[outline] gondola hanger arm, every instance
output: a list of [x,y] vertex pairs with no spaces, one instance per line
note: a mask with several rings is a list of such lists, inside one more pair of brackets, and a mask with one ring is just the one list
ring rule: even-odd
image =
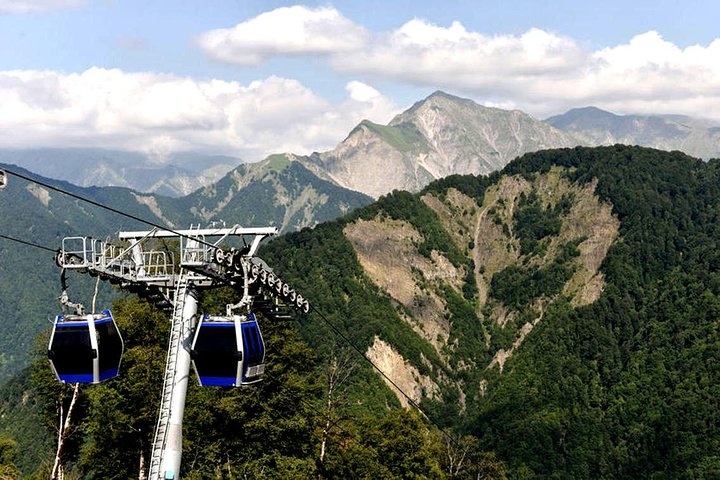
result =
[[79,303],[75,303],[70,301],[67,292],[66,270],[63,268],[61,271],[61,282],[62,292],[58,299],[58,300],[64,307],[75,310],[77,315],[84,315],[84,305]]

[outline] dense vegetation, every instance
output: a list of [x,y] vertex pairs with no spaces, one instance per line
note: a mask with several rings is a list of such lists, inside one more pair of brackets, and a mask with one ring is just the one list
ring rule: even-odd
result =
[[[186,415],[185,475],[190,478],[311,478],[555,478],[718,478],[720,467],[720,291],[720,161],[702,162],[684,155],[636,147],[618,146],[553,150],[525,155],[490,177],[455,176],[436,182],[418,196],[397,191],[344,218],[282,237],[268,244],[260,254],[281,276],[302,292],[325,317],[312,313],[287,322],[264,323],[269,355],[269,377],[259,388],[231,390],[191,388]],[[478,308],[477,289],[444,285],[438,291],[448,309],[443,313],[452,326],[448,362],[402,318],[406,312],[367,278],[343,229],[351,222],[381,217],[405,221],[423,236],[417,247],[424,256],[439,251],[461,272],[472,267],[465,244],[460,245],[420,196],[429,193],[442,197],[453,187],[481,204],[486,192],[505,174],[531,179],[556,167],[574,185],[597,182],[596,192],[620,222],[619,236],[601,263],[604,287],[598,301],[578,308],[561,291],[576,266],[579,240],[562,243],[547,264],[538,264],[573,201],[570,196],[550,207],[531,193],[520,198],[510,224],[521,251],[521,262],[499,270],[492,278],[488,297],[515,313],[515,327],[535,318],[528,306],[544,298],[543,316],[500,371],[487,367],[494,353],[515,341],[514,330],[489,323]],[[126,299],[115,308],[129,342],[121,379],[84,392],[76,440],[67,454],[70,472],[98,478],[136,477],[140,456],[150,441],[167,325],[148,305]],[[397,398],[360,358],[332,409],[328,409],[328,373],[349,347],[332,328],[342,331],[360,349],[366,351],[377,336],[389,344],[420,372],[440,384],[441,398],[423,400],[422,406],[435,422],[463,433],[458,443],[450,442],[417,414],[398,408]],[[43,358],[37,365],[29,402],[49,427],[58,391],[48,380]],[[227,291],[203,299],[203,309],[222,309]],[[25,465],[9,444],[7,464]],[[466,385],[463,411],[453,381]],[[469,455],[461,469],[452,461],[465,447]],[[324,438],[328,448],[322,460],[319,451]],[[327,435],[328,421],[336,426]]]
[[[719,316],[720,300],[720,251],[716,248],[720,226],[720,161],[705,163],[682,154],[633,147],[617,146],[593,149],[579,148],[530,153],[510,164],[501,174],[532,178],[556,165],[566,168],[568,180],[582,184],[597,179],[597,195],[610,204],[621,223],[620,240],[611,249],[601,267],[607,283],[600,299],[587,307],[575,308],[561,298],[548,307],[543,319],[511,359],[501,375],[487,374],[487,394],[475,399],[464,423],[467,431],[480,439],[483,450],[494,451],[509,464],[515,477],[602,478],[714,478],[720,470],[718,422],[720,418],[720,374],[715,366],[720,360]],[[359,341],[369,341],[368,325],[357,318],[342,299],[355,299],[355,292],[342,287],[358,268],[335,244],[325,242],[329,234],[342,229],[342,221],[314,232],[290,234],[271,246],[269,255],[284,275],[297,280],[325,311],[348,312],[337,320],[353,324]],[[553,294],[568,275],[577,245],[568,244],[551,265],[552,272],[533,269],[530,265],[502,272],[493,279],[493,294],[519,309],[540,295]],[[527,241],[524,252],[540,254],[543,237],[557,230],[553,218],[564,214],[565,204],[550,211],[528,197],[515,225]],[[417,195],[392,194],[355,216],[368,217],[380,212],[418,225]],[[440,194],[451,186],[479,200],[499,176],[481,178],[456,176],[433,184],[426,191]],[[454,249],[444,233],[432,234],[437,221],[431,219],[417,228],[424,233],[424,242],[452,258]],[[394,314],[363,301],[354,307],[386,318],[381,337],[392,330]],[[352,268],[336,270],[341,277],[326,283],[310,271],[335,271],[339,257]],[[449,396],[444,406],[426,405],[442,419],[455,409]],[[416,336],[412,343],[393,342],[397,349],[422,351],[424,344]],[[453,315],[465,310],[449,303]],[[483,326],[478,318],[474,332],[481,333]],[[315,324],[305,330],[315,333],[319,327]],[[405,358],[413,359],[412,352],[403,352]]]
[[[352,407],[347,393],[363,378],[352,378],[328,388],[332,374],[351,372],[358,364],[346,354],[328,357],[333,361],[319,363],[310,347],[298,337],[294,321],[263,321],[267,353],[266,380],[250,389],[201,388],[194,383],[190,385],[185,413],[183,478],[195,479],[208,478],[474,478],[479,471],[491,478],[504,478],[504,465],[493,455],[480,452],[477,442],[469,438],[452,441],[422,421],[416,413],[400,409],[379,408],[372,413]],[[142,465],[147,468],[159,396],[168,328],[167,318],[145,302],[125,298],[114,304],[114,315],[127,340],[121,375],[115,380],[95,386],[83,386],[71,420],[72,427],[63,454],[66,475],[72,478],[136,478]],[[33,478],[48,478],[53,450],[50,438],[57,427],[60,404],[67,412],[72,388],[55,382],[43,354],[39,352],[31,370],[29,385],[25,385],[26,402],[32,402],[33,408],[19,409],[38,424],[29,426],[36,438],[23,438],[25,451],[18,462],[26,474],[33,473]],[[14,463],[18,451],[13,440],[0,439],[0,473],[9,472],[7,478],[16,478],[18,470]],[[234,295],[226,290],[203,299],[202,311],[222,310],[224,303]],[[3,410],[12,412],[10,395],[5,401]],[[468,457],[459,464],[452,454]],[[38,423],[47,430],[44,436]],[[375,379],[368,380],[378,389]]]
[[573,272],[573,268],[570,261],[579,255],[576,240],[562,246],[558,256],[547,267],[535,268],[531,266],[523,266],[511,265],[494,275],[491,282],[490,296],[494,297],[499,300],[505,305],[519,311],[531,304],[536,299],[542,297],[552,297],[560,293],[564,285],[570,278]]
[[521,193],[514,219],[514,232],[520,242],[521,254],[532,255],[542,254],[546,244],[541,241],[547,237],[559,233],[561,225],[561,217],[569,208],[570,202],[567,197],[553,208],[543,207],[537,194],[534,190],[527,196]]
[[505,173],[531,175],[557,164],[573,169],[572,179],[582,182],[598,179],[597,193],[612,206],[621,223],[621,241],[612,247],[603,265],[608,284],[599,302],[576,310],[563,303],[555,304],[512,362],[512,372],[499,378],[469,425],[485,447],[496,449],[519,475],[621,478],[717,478],[720,457],[717,456],[720,376],[715,366],[720,359],[719,327],[720,253],[717,248],[720,208],[718,162],[703,163],[677,152],[667,153],[646,149],[617,146],[608,148],[550,151],[527,155],[508,166]]
[[429,147],[425,138],[413,123],[404,123],[391,126],[387,126],[374,123],[364,119],[349,135],[350,137],[360,128],[364,127],[377,135],[400,152],[427,152]]

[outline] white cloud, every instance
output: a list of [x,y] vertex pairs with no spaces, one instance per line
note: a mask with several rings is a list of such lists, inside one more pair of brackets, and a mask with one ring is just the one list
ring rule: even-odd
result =
[[388,35],[378,36],[363,49],[351,56],[341,55],[332,57],[332,64],[340,71],[375,75],[417,85],[457,89],[479,93],[499,93],[518,90],[512,83],[524,83],[540,78],[562,77],[584,66],[589,55],[585,52],[571,39],[537,29],[532,29],[520,36],[505,35],[490,36],[468,31],[457,21],[447,28],[429,24],[423,20],[413,19]]
[[331,63],[338,72],[374,76],[413,85],[445,89],[469,95],[486,104],[512,105],[540,116],[555,113],[568,108],[592,104],[622,112],[655,113],[683,113],[698,116],[720,118],[720,38],[706,46],[694,45],[683,49],[663,39],[659,33],[652,31],[635,36],[629,42],[593,52],[585,49],[573,39],[538,29],[532,29],[521,35],[489,36],[466,30],[462,24],[455,22],[448,27],[437,26],[415,18],[389,34],[377,35],[351,55],[331,55]]
[[292,55],[323,56],[338,73],[445,90],[468,96],[486,105],[514,106],[540,117],[578,106],[595,105],[622,113],[679,113],[720,119],[720,37],[706,46],[698,45],[682,48],[664,39],[655,31],[639,34],[626,43],[592,51],[572,38],[537,28],[518,35],[490,35],[469,30],[457,20],[448,26],[441,26],[416,18],[387,33],[369,32],[346,18],[332,7],[314,9],[297,6],[269,11],[229,29],[211,31],[201,37],[200,43],[207,53],[223,61],[245,65],[256,65],[271,57]]
[[197,41],[204,51],[217,60],[242,65],[257,65],[270,56],[309,55],[334,53],[352,50],[365,41],[366,31],[343,16],[335,8],[325,7],[313,9],[298,5],[269,11],[231,28],[214,30],[204,33]]
[[439,72],[457,72],[466,75],[472,74],[499,75],[516,73],[539,74],[551,71],[562,71],[575,67],[581,60],[581,51],[572,40],[533,28],[521,36],[488,36],[474,32],[469,32],[457,21],[447,28],[436,26],[414,18],[388,36],[382,37],[365,49],[356,57],[335,58],[336,65],[350,69],[356,68],[365,63],[383,72],[392,62],[390,58],[397,60],[391,70],[398,72],[408,68],[412,71],[428,72],[439,69]]
[[346,90],[349,98],[341,105],[341,111],[343,116],[349,116],[355,118],[361,117],[365,119],[369,119],[377,123],[387,123],[398,111],[397,106],[389,99],[372,87],[364,83],[357,81],[350,81],[346,86]]
[[115,69],[92,68],[80,73],[64,74],[52,71],[0,71],[0,131],[13,133],[0,136],[0,148],[84,146],[144,151],[161,160],[170,152],[187,150],[238,155],[247,160],[258,160],[270,153],[290,151],[299,154],[333,148],[363,117],[386,123],[398,108],[370,86],[357,82],[348,83],[346,99],[338,103],[329,102],[295,80],[272,76],[246,85],[218,80],[198,80],[186,77],[148,73],[130,73]]
[[[256,64],[272,56],[323,54],[338,73],[394,81],[402,84],[446,90],[471,97],[486,105],[513,106],[540,117],[578,106],[595,105],[622,113],[678,113],[720,119],[720,37],[706,46],[698,45],[682,48],[664,39],[655,31],[639,34],[626,43],[592,51],[571,38],[536,28],[519,35],[489,35],[469,30],[457,20],[449,26],[441,26],[416,18],[387,33],[370,33],[346,18],[333,8],[310,9],[298,6],[269,11],[231,29],[208,32],[201,38],[201,44],[209,54],[224,61],[242,64]],[[355,98],[364,92],[350,88],[349,94]]]
[[380,97],[380,93],[372,87],[364,83],[357,81],[350,81],[346,86],[346,90],[351,98],[358,101],[363,102],[370,102]]
[[81,7],[87,5],[87,0],[0,0],[0,13],[23,14],[28,13],[53,11]]

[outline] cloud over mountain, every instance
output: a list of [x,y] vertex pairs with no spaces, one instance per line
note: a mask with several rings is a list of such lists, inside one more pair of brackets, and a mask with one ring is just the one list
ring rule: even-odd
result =
[[586,51],[577,41],[535,28],[519,36],[489,36],[467,31],[457,22],[447,28],[439,27],[414,19],[353,56],[344,55],[332,58],[335,68],[357,74],[367,73],[408,83],[459,90],[493,102],[511,103],[525,110],[543,115],[581,104],[597,104],[620,111],[632,111],[644,113],[684,113],[703,117],[719,110],[720,102],[720,38],[705,46],[695,45],[683,49],[663,39],[659,33],[652,31],[634,37],[627,43],[595,51]]
[[394,104],[371,87],[360,82],[348,82],[346,99],[332,104],[296,80],[273,76],[244,85],[237,82],[217,80],[199,80],[187,77],[146,72],[132,72],[94,67],[80,73],[66,74],[53,71],[0,71],[0,129],[14,134],[0,137],[0,148],[15,148],[47,146],[78,146],[141,150],[160,159],[169,152],[189,150],[211,153],[230,153],[249,160],[257,160],[271,153],[284,151],[307,152],[320,148],[331,148],[357,123],[368,116],[388,120],[397,110]]
[[303,55],[315,56],[321,54],[337,72],[404,84],[460,92],[486,104],[521,109],[539,116],[551,115],[575,106],[592,104],[620,112],[649,113],[678,113],[704,117],[720,115],[720,37],[706,45],[694,45],[682,48],[664,39],[659,32],[650,31],[636,35],[627,42],[593,50],[572,38],[538,28],[532,28],[521,34],[491,35],[469,30],[458,20],[445,27],[415,17],[390,32],[370,32],[332,8],[310,9],[298,6],[269,11],[229,29],[210,31],[202,37],[201,46],[212,56],[227,62],[240,64],[257,63],[274,56]]

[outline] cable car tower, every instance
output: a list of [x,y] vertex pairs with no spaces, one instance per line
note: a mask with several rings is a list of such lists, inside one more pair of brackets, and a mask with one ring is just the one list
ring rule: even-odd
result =
[[[240,227],[203,229],[191,226],[190,230],[172,231],[158,229],[120,232],[119,239],[125,246],[120,246],[88,237],[69,237],[64,239],[56,257],[56,264],[61,268],[97,276],[151,301],[159,308],[171,314],[171,329],[158,418],[152,447],[149,480],[179,478],[182,449],[182,424],[190,368],[193,363],[201,385],[237,386],[250,384],[260,380],[264,371],[264,347],[257,322],[251,310],[261,311],[269,318],[289,318],[288,306],[308,312],[310,308],[308,301],[275,275],[256,254],[261,241],[278,233],[275,227],[244,228]],[[226,306],[226,316],[205,315],[198,321],[197,302],[199,290],[230,286],[242,293],[239,303]],[[180,258],[177,264],[171,252],[152,248],[158,239],[175,238],[180,240]],[[229,237],[241,237],[245,246],[240,249],[231,248],[224,250],[221,246]],[[213,370],[213,364],[222,363],[219,374]],[[245,311],[248,315],[236,315],[235,311]]]

